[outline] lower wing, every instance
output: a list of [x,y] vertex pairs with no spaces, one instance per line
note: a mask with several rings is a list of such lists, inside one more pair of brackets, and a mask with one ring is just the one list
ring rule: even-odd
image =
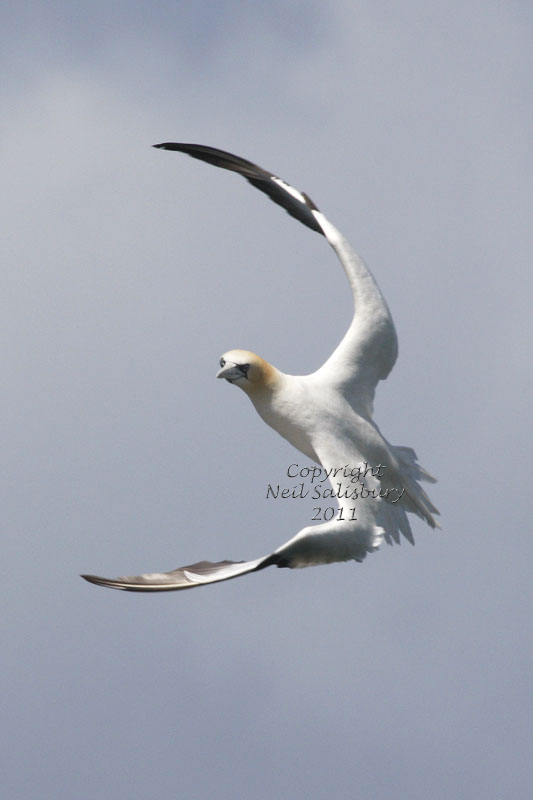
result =
[[181,567],[166,573],[149,573],[132,576],[125,576],[114,578],[107,578],[86,574],[80,576],[86,580],[96,585],[128,591],[144,592],[165,591],[171,591],[192,588],[198,586],[232,579],[248,573],[258,571],[277,562],[268,556],[251,561],[234,562],[227,560],[215,563],[207,561],[202,561],[194,564]]
[[112,578],[83,574],[82,578],[95,585],[128,591],[148,592],[181,590],[232,579],[273,566],[295,568],[355,560],[361,562],[367,554],[378,548],[386,533],[376,520],[375,514],[377,507],[375,502],[371,505],[367,502],[358,512],[357,518],[336,518],[326,523],[306,527],[271,554],[254,560],[236,562],[227,560],[219,562],[204,561],[181,567],[167,573],[150,573]]
[[95,585],[128,591],[143,592],[171,591],[187,589],[228,580],[272,566],[295,568],[353,560],[362,561],[367,554],[379,546],[384,532],[373,524],[366,526],[353,522],[330,522],[305,528],[268,556],[249,561],[234,562],[226,560],[219,562],[203,561],[164,573],[150,573],[112,578],[83,574],[82,578]]

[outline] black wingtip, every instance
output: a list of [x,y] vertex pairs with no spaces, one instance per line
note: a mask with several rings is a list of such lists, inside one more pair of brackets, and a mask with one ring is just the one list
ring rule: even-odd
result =
[[319,234],[326,236],[313,212],[319,210],[309,197],[275,176],[274,174],[243,158],[222,150],[203,145],[169,142],[152,145],[156,148],[181,152],[212,165],[238,173],[247,180],[256,188],[263,192],[274,202],[282,207],[294,218]]
[[[178,143],[164,142],[165,143],[160,143],[152,145],[154,148],[180,151],[182,149],[182,145]],[[184,145],[186,147],[188,146]]]
[[100,585],[100,580],[97,576],[85,574],[80,574],[80,577],[89,582],[96,585]]

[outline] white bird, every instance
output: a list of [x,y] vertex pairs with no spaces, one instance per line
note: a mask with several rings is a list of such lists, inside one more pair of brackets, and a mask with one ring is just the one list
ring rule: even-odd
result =
[[[269,172],[242,158],[214,148],[192,144],[164,143],[154,147],[182,152],[216,166],[237,172],[306,226],[325,236],[341,262],[352,290],[355,309],[352,321],[343,339],[328,359],[317,371],[305,376],[286,375],[254,353],[243,350],[230,350],[222,355],[218,375],[245,391],[263,420],[310,459],[321,466],[313,473],[325,496],[339,500],[334,518],[327,522],[304,528],[295,536],[268,555],[251,561],[200,562],[167,572],[109,579],[91,575],[81,576],[91,583],[128,591],[159,591],[184,589],[229,579],[273,565],[293,568],[352,560],[361,561],[383,541],[400,543],[400,534],[414,543],[406,511],[418,515],[433,528],[438,527],[433,515],[439,513],[419,484],[420,480],[436,482],[418,463],[413,448],[390,445],[372,419],[374,394],[377,383],[388,376],[397,358],[397,337],[388,307],[370,271],[339,231],[322,214],[308,196]],[[331,488],[324,488],[327,476]]]

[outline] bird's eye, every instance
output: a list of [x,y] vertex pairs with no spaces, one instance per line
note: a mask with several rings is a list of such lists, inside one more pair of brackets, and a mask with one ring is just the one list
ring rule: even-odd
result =
[[220,358],[220,367],[224,367],[226,363],[225,359],[224,358]]

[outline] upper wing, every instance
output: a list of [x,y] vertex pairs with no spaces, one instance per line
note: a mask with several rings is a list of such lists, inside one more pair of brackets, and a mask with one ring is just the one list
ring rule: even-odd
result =
[[125,576],[114,578],[105,578],[93,575],[81,575],[81,577],[93,584],[122,590],[144,592],[181,590],[216,582],[228,580],[264,568],[272,563],[267,556],[252,561],[242,562],[223,561],[215,563],[204,561],[182,567],[166,573],[148,573],[135,576]]
[[336,387],[359,413],[369,418],[372,414],[375,389],[378,382],[386,378],[394,366],[398,353],[397,336],[389,309],[371,272],[363,260],[353,249],[346,239],[319,211],[314,211],[315,217],[320,224],[328,241],[336,253],[343,267],[351,287],[354,301],[354,316],[346,334],[332,354],[315,374]]
[[158,148],[182,152],[213,165],[238,173],[282,207],[292,216],[313,230],[324,235],[340,260],[351,286],[355,308],[353,320],[346,334],[331,356],[317,373],[340,390],[351,403],[357,406],[358,412],[371,416],[375,387],[378,381],[387,377],[395,362],[398,350],[395,329],[386,303],[369,269],[341,234],[318,209],[308,195],[296,189],[276,176],[249,161],[222,150],[201,145],[169,142],[153,145]]
[[323,230],[311,212],[317,208],[308,196],[300,192],[279,178],[249,161],[222,150],[206,146],[193,144],[167,142],[153,145],[157,148],[182,152],[213,165],[236,172],[244,177],[254,186],[266,194],[276,203],[284,208],[292,216],[315,231],[323,234]]

